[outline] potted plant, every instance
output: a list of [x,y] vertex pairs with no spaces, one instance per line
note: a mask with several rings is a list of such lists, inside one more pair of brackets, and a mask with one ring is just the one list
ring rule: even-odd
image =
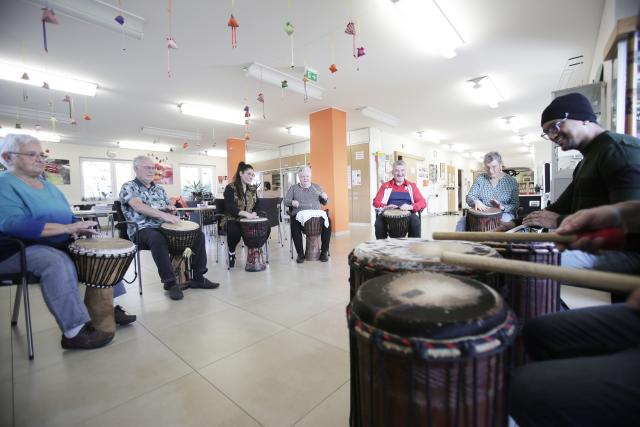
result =
[[192,201],[199,203],[203,200],[203,193],[205,190],[205,188],[201,181],[194,181],[192,182],[187,182],[187,184],[182,191],[186,192],[190,192],[192,196]]

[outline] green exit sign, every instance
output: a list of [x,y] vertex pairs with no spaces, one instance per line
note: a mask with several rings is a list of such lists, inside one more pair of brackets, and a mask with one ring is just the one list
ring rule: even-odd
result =
[[306,69],[305,70],[305,77],[310,81],[317,82],[318,80],[318,75],[316,71],[308,68]]

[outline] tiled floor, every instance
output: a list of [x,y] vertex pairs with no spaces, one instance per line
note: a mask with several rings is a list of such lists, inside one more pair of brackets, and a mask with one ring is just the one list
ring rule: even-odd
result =
[[[263,273],[246,273],[241,260],[235,269],[227,271],[224,263],[217,264],[210,246],[208,278],[223,283],[218,290],[186,290],[184,300],[176,302],[168,299],[163,290],[148,251],[143,252],[144,296],[139,296],[135,285],[128,285],[129,293],[118,301],[128,310],[138,315],[138,322],[118,329],[114,342],[102,349],[91,351],[64,351],[60,346],[60,332],[43,302],[37,286],[30,287],[36,358],[31,363],[27,358],[23,316],[16,327],[10,328],[10,316],[15,288],[0,287],[0,426],[111,426],[118,425],[151,426],[347,426],[349,410],[349,359],[345,309],[349,294],[347,253],[358,243],[373,238],[371,228],[353,225],[350,235],[333,238],[329,263],[309,262],[299,265],[290,259],[288,242],[282,247],[272,240],[269,268]],[[566,288],[562,294],[574,307],[606,301],[606,295]],[[429,237],[432,231],[453,229],[457,217],[441,216],[423,218],[423,237]]]

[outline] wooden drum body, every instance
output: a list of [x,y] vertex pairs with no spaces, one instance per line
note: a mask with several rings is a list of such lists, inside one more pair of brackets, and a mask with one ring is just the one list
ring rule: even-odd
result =
[[92,238],[88,239],[80,239],[70,244],[68,250],[77,270],[79,282],[84,283],[87,287],[85,294],[85,302],[94,328],[108,332],[115,332],[115,325],[113,303],[113,287],[122,280],[135,255],[136,247],[133,243],[127,240],[116,238]]
[[270,226],[267,218],[256,218],[252,219],[242,218],[239,222],[243,239],[248,249],[247,261],[245,265],[245,270],[252,272],[262,271],[266,269],[266,265],[262,253],[262,247],[268,240],[270,233]]
[[421,272],[381,276],[368,281],[360,288],[347,310],[351,347],[351,426],[490,426],[507,426],[509,348],[516,334],[516,318],[496,291],[475,280],[450,275]]
[[195,242],[198,237],[200,230],[199,224],[191,221],[181,221],[178,223],[174,224],[166,222],[161,224],[160,230],[167,240],[170,254],[174,256],[182,256],[186,248],[194,249]]
[[399,272],[424,271],[446,273],[473,278],[497,289],[500,284],[499,275],[492,272],[473,270],[466,267],[442,264],[439,257],[443,251],[450,251],[465,254],[492,257],[501,257],[496,250],[484,245],[476,243],[451,241],[434,241],[418,238],[407,238],[403,239],[387,239],[361,243],[353,249],[348,258],[350,267],[350,299],[353,299],[358,288],[365,281],[384,274]]
[[480,211],[473,209],[468,209],[467,222],[467,231],[480,232],[484,232],[493,231],[501,225],[502,211],[497,208],[490,208],[486,211]]
[[391,238],[402,238],[407,236],[409,229],[409,225],[411,212],[398,209],[387,209],[382,213],[387,233]]
[[305,259],[311,261],[316,261],[320,258],[321,246],[321,237],[322,229],[324,226],[324,218],[320,216],[316,217],[312,217],[307,219],[304,224],[304,232],[306,236]]

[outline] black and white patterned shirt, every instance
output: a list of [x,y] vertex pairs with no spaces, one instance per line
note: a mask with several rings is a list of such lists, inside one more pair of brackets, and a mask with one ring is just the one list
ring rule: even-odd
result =
[[[140,230],[147,228],[157,228],[161,225],[163,221],[159,219],[150,217],[136,211],[129,205],[129,201],[135,198],[139,198],[146,205],[156,209],[161,209],[165,208],[171,204],[166,192],[164,188],[152,182],[148,189],[138,178],[124,183],[120,191],[119,198],[122,205],[122,211],[127,221],[136,222]],[[129,236],[133,239],[134,228],[129,225],[128,232]]]
[[479,200],[487,206],[491,206],[491,199],[496,199],[500,204],[504,206],[504,212],[513,214],[514,216],[519,206],[519,189],[517,181],[511,176],[505,173],[494,188],[491,182],[489,175],[483,173],[478,176],[474,182],[469,192],[466,197],[466,202],[470,207],[474,207],[475,200]]

